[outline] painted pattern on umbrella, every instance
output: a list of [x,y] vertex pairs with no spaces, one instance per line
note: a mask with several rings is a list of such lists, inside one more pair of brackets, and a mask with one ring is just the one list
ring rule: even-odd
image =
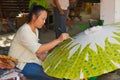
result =
[[90,77],[96,76],[113,71],[120,67],[120,25],[118,22],[118,24],[103,26],[98,26],[90,28],[74,36],[74,40],[69,39],[65,41],[54,49],[46,59],[43,65],[45,71],[48,75],[60,78],[65,78],[72,79],[76,78],[81,79],[86,79]]

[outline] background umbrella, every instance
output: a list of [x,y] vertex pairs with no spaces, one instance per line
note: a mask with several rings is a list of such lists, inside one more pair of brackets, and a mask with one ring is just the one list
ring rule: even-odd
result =
[[110,72],[119,68],[120,67],[119,63],[120,65],[120,25],[119,23],[117,24],[105,26],[98,26],[90,28],[74,36],[74,40],[69,39],[65,41],[54,49],[47,58],[43,64],[45,71],[48,75],[60,78],[77,79],[86,79],[90,77],[97,76],[106,73]]

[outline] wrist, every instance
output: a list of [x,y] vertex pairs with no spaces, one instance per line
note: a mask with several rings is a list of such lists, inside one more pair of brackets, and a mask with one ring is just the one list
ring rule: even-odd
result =
[[56,41],[58,44],[62,42],[62,40],[58,39],[56,39]]

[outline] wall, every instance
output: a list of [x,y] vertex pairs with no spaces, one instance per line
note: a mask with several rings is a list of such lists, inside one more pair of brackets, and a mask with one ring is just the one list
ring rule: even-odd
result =
[[104,20],[104,24],[106,24],[113,23],[115,18],[115,1],[113,0],[101,0],[100,7],[100,19]]
[[115,8],[116,6],[115,11],[115,22],[120,22],[120,0],[116,0],[115,3]]
[[104,24],[109,24],[117,22],[120,22],[120,9],[119,4],[120,6],[120,0],[101,0],[100,7],[100,19],[103,19],[104,20]]

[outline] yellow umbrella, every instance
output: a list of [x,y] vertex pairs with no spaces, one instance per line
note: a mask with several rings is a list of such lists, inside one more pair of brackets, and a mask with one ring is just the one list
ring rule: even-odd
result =
[[117,24],[104,26],[96,26],[88,29],[78,34],[73,37],[74,38],[73,40],[69,39],[65,41],[60,45],[55,48],[46,59],[43,64],[44,69],[45,71],[48,75],[60,78],[75,79],[87,79],[90,77],[97,76],[106,73],[110,72],[119,68],[120,66],[120,23]]

